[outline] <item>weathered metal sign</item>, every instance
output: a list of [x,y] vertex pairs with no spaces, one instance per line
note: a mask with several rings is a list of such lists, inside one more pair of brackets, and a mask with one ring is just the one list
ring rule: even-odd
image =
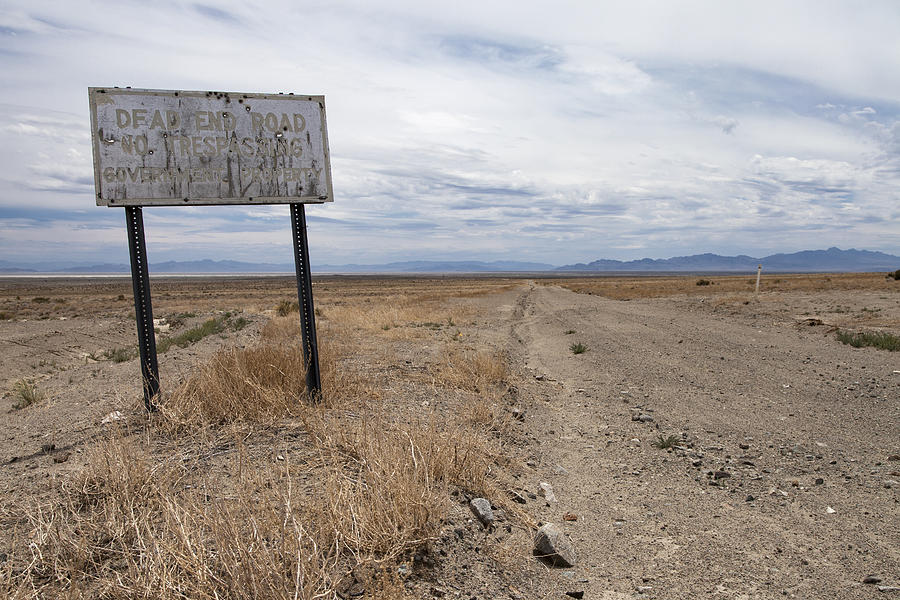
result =
[[97,205],[106,206],[312,203],[333,201],[324,101],[324,96],[273,95],[194,91],[173,91],[112,88],[89,88],[96,197]]

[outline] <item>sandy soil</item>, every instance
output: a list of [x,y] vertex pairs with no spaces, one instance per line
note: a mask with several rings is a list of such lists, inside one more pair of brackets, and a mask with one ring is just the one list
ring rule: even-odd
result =
[[[409,588],[419,597],[566,598],[565,592],[584,592],[584,598],[860,598],[883,597],[862,579],[874,573],[887,585],[900,586],[900,407],[900,353],[848,347],[835,340],[834,327],[865,326],[900,334],[900,284],[877,290],[765,293],[759,299],[697,294],[625,301],[577,293],[548,282],[528,281],[507,292],[463,300],[476,311],[472,322],[458,325],[463,335],[509,353],[524,420],[516,424],[526,467],[519,480],[526,510],[539,521],[559,523],[574,542],[580,560],[574,569],[551,569],[531,557],[525,529],[506,536],[484,532],[450,535],[471,518],[460,503],[448,522],[448,534],[439,545],[449,557]],[[134,360],[118,364],[96,359],[104,350],[133,343],[134,329],[129,303],[114,300],[130,291],[121,282],[100,294],[108,300],[92,310],[0,321],[0,381],[7,385],[23,376],[36,377],[49,397],[40,410],[13,410],[11,393],[0,400],[0,492],[6,500],[51,489],[53,481],[80,467],[83,447],[102,430],[101,419],[113,410],[131,410],[139,393]],[[244,343],[255,337],[271,306],[262,300],[243,309],[248,326],[163,355],[163,376],[174,377],[224,343]],[[52,296],[46,289],[3,287],[7,306],[37,294]],[[225,306],[202,306],[181,327],[198,323]],[[551,483],[558,501],[548,503],[539,492],[540,482]],[[172,313],[190,300],[174,297],[157,314]],[[659,449],[653,443],[673,435],[675,448]],[[582,343],[588,350],[576,356],[569,348]],[[412,347],[405,369],[417,356]]]

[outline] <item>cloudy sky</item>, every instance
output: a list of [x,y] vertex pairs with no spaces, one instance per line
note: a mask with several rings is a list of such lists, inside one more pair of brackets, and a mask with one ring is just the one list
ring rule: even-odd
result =
[[[87,87],[96,86],[325,94],[336,201],[308,208],[312,264],[371,263],[415,259],[529,260],[561,264],[604,258],[660,258],[705,252],[758,255],[834,246],[900,252],[900,2],[725,2],[532,2],[526,1],[244,2],[0,0],[0,260],[21,263],[39,261],[128,262],[123,209],[95,206]],[[150,260],[215,258],[271,262],[291,262],[288,210],[283,206],[266,207],[150,208],[144,210]]]

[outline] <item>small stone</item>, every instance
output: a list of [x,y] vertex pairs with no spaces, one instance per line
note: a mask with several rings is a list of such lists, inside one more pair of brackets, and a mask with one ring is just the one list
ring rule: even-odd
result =
[[701,466],[702,466],[702,460],[698,459],[694,459],[691,464],[695,467],[698,468]]
[[511,499],[515,502],[521,504],[526,504],[526,498],[522,494],[517,491],[513,490],[509,490],[508,493]]
[[479,497],[471,500],[469,504],[474,514],[475,514],[485,527],[489,527],[495,520],[495,516],[491,507],[490,501],[484,498]]
[[547,501],[547,502],[556,503],[557,499],[555,495],[552,487],[550,483],[542,482],[539,484],[542,494]]
[[829,514],[835,514],[837,511],[831,507],[829,506],[827,506],[825,510],[826,513]]
[[555,524],[547,523],[538,530],[534,542],[534,554],[556,566],[567,568],[575,566],[577,559],[574,547],[564,533]]
[[522,407],[517,407],[512,409],[512,415],[515,419],[520,421],[524,421],[525,417],[525,411]]
[[889,456],[888,456],[887,460],[890,461],[900,461],[900,455],[894,454]]
[[740,443],[739,446],[739,448],[745,450],[749,449],[749,444],[744,443]]
[[63,452],[57,454],[53,456],[53,461],[58,464],[66,462],[70,457],[70,452]]
[[747,495],[745,499],[746,502],[752,502],[757,499],[752,495]]
[[718,470],[713,473],[713,477],[716,481],[717,480],[725,478],[729,478],[732,476],[729,472],[721,470]]
[[881,578],[873,574],[874,575],[869,575],[864,578],[862,582],[865,584],[877,584],[881,582],[882,580]]
[[824,479],[822,478],[816,478],[815,481],[815,485],[823,485],[824,483]]
[[335,591],[338,597],[345,600],[361,597],[365,594],[365,589],[362,583],[356,580],[354,577],[350,576],[338,584],[337,588]]
[[632,421],[646,423],[655,421],[651,415],[644,413],[632,415]]
[[885,488],[890,489],[895,486],[900,485],[897,480],[887,479],[889,480],[885,480],[883,484]]
[[101,419],[101,424],[107,424],[115,422],[124,419],[124,415],[120,411],[116,410],[109,413]]
[[575,514],[570,512],[566,512],[563,517],[564,521],[577,521],[579,517]]
[[882,586],[880,585],[876,588],[881,592],[900,592],[900,587],[896,586]]

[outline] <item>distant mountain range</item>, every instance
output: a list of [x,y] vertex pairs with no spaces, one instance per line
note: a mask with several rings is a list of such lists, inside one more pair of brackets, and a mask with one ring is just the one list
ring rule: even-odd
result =
[[758,265],[762,265],[764,270],[770,272],[864,272],[892,270],[900,269],[900,257],[880,252],[853,249],[845,250],[833,247],[826,250],[810,250],[787,254],[782,253],[756,258],[744,255],[734,256],[722,256],[710,253],[664,259],[643,259],[631,261],[622,261],[601,259],[587,264],[581,263],[559,267],[557,271],[619,271],[637,272],[646,271],[662,272],[737,271],[755,271]]
[[[507,272],[754,272],[760,263],[766,272],[853,272],[892,271],[900,269],[900,257],[880,252],[853,249],[843,250],[833,247],[826,250],[803,251],[789,254],[776,254],[760,258],[745,256],[722,256],[710,253],[661,259],[645,259],[626,261],[604,259],[558,267],[544,263],[509,261],[411,261],[376,264],[313,265],[313,273],[476,273]],[[294,273],[294,263],[255,263],[227,260],[216,261],[206,259],[194,261],[169,261],[150,264],[151,274],[252,273]],[[129,274],[129,264],[79,264],[60,262],[21,264],[0,260],[0,273],[11,275],[51,273],[68,274]]]

